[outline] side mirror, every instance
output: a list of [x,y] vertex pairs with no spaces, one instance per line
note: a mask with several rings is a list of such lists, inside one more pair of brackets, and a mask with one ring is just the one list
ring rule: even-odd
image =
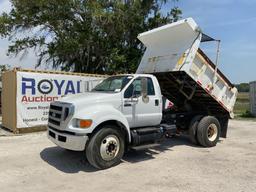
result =
[[141,88],[142,100],[144,103],[148,103],[149,102],[148,91],[148,79],[144,77],[141,79]]

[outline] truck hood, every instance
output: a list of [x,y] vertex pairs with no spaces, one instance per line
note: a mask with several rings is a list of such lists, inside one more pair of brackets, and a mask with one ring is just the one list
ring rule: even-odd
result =
[[[87,93],[82,93],[73,95],[69,95],[65,96],[58,100],[58,101],[62,102],[71,103],[77,107],[82,106],[84,107],[86,105],[91,105],[99,103],[106,103],[110,104],[119,103],[120,105],[120,93],[111,93],[93,92],[85,92]],[[117,101],[119,102],[116,102]]]

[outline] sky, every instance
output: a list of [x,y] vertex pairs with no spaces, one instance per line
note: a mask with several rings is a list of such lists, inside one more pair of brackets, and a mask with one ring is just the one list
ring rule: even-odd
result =
[[[219,67],[224,74],[234,83],[248,82],[256,80],[256,15],[256,0],[180,0],[176,4],[183,11],[182,18],[192,17],[195,20],[202,30],[203,32],[216,39],[221,39],[221,45]],[[21,57],[10,57],[6,56],[9,42],[8,39],[0,39],[0,64],[7,64],[18,67],[34,69],[37,60],[35,55],[32,51],[27,55],[21,59]],[[215,60],[216,46],[213,42],[209,43],[205,43],[202,48],[213,61]],[[0,0],[0,14],[4,11],[8,12],[11,8],[10,0]],[[161,8],[164,15],[173,5],[173,2],[171,1]],[[41,66],[40,69],[47,69],[47,66]]]

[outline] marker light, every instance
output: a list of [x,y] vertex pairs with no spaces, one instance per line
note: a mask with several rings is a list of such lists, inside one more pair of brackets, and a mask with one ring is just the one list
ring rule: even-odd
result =
[[77,124],[79,124],[77,125],[81,128],[89,128],[92,124],[92,120],[88,119],[79,119]]

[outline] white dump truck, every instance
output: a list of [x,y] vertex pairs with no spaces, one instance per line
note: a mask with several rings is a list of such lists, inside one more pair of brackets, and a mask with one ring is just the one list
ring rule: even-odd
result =
[[[51,103],[48,124],[48,138],[57,145],[68,150],[84,151],[90,164],[99,169],[109,168],[119,163],[125,151],[138,146],[147,146],[151,144],[160,143],[164,138],[168,138],[177,133],[182,134],[187,134],[193,143],[206,147],[211,147],[216,145],[220,137],[227,137],[228,119],[233,117],[233,109],[237,94],[237,90],[210,59],[198,48],[201,42],[216,40],[204,34],[192,18],[189,18],[154,29],[138,35],[138,39],[147,47],[136,73],[132,74],[112,76],[104,80],[94,88],[91,92],[63,97],[60,101]],[[175,105],[168,110],[163,110],[163,97],[171,101]]]

